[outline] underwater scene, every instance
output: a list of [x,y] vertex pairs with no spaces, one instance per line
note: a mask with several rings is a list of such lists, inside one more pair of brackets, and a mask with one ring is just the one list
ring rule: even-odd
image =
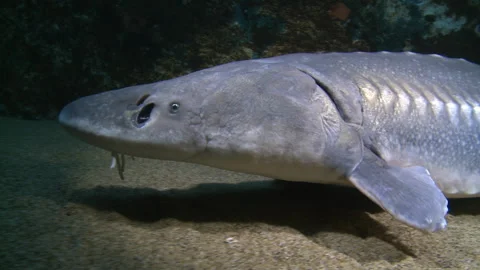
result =
[[0,139],[0,269],[480,269],[480,0],[347,0],[343,1],[287,0],[110,0],[88,1],[66,0],[5,0],[0,7],[1,50]]

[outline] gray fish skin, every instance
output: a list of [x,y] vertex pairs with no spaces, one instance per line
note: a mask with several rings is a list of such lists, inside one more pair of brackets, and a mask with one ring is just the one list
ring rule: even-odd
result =
[[59,115],[59,122],[75,136],[91,144],[112,152],[148,158],[187,162],[292,181],[353,185],[400,221],[421,230],[436,231],[446,228],[447,201],[445,197],[465,197],[480,196],[480,172],[476,165],[479,159],[480,85],[480,67],[463,60],[409,53],[382,53],[341,53],[293,54],[270,58],[234,62],[199,71],[175,79],[110,91],[82,98],[67,105]]
[[[403,166],[419,165],[427,168],[447,197],[467,197],[480,195],[480,124],[480,67],[465,61],[448,59],[438,56],[434,58],[420,55],[412,55],[411,59],[400,68],[382,69],[389,76],[370,75],[368,80],[364,80],[368,72],[355,78],[364,98],[364,129],[369,131],[366,135],[370,140],[370,144],[388,163]],[[381,72],[382,65],[371,67]],[[391,61],[401,61],[392,57]]]
[[[427,168],[443,192],[449,197],[480,197],[480,120],[480,67],[462,59],[453,59],[435,55],[426,55],[411,53],[359,53],[332,53],[320,55],[321,59],[316,59],[304,54],[294,56],[294,62],[300,63],[314,69],[320,76],[326,86],[338,94],[343,88],[348,90],[343,97],[338,98],[342,104],[348,104],[349,115],[346,119],[362,127],[364,143],[389,163],[405,167],[417,165]],[[345,101],[355,95],[359,101],[351,104]]]

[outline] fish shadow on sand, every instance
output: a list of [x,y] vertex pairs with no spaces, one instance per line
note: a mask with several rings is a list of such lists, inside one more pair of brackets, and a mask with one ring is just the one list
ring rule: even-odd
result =
[[[270,180],[244,182],[236,184],[201,184],[188,189],[173,189],[161,191],[149,188],[101,187],[73,191],[70,202],[82,204],[100,211],[116,212],[133,221],[148,223],[153,223],[170,218],[194,223],[213,222],[249,223],[258,222],[281,226],[287,226],[297,230],[309,238],[317,239],[317,243],[333,248],[360,261],[367,261],[384,259],[380,253],[377,258],[365,257],[360,253],[350,252],[352,243],[341,243],[317,237],[323,233],[333,232],[359,239],[376,238],[392,247],[396,255],[388,257],[391,262],[401,261],[407,256],[415,256],[414,252],[390,233],[386,227],[369,216],[366,212],[377,213],[383,210],[355,189],[324,185]],[[478,210],[464,208],[467,204],[459,200],[450,204],[453,212],[460,214],[475,212],[478,214]],[[375,245],[374,241],[367,244]]]

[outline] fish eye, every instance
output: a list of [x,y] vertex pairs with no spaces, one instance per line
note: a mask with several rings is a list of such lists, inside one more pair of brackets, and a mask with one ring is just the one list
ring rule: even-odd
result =
[[179,111],[180,105],[179,103],[174,102],[170,104],[169,107],[169,112],[173,114],[177,113]]

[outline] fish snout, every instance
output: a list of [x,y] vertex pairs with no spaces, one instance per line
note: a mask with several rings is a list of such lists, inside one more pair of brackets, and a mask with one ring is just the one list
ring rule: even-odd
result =
[[58,120],[61,125],[65,128],[71,128],[75,127],[76,122],[78,119],[78,112],[80,108],[79,108],[77,100],[66,105],[61,111],[58,116]]

